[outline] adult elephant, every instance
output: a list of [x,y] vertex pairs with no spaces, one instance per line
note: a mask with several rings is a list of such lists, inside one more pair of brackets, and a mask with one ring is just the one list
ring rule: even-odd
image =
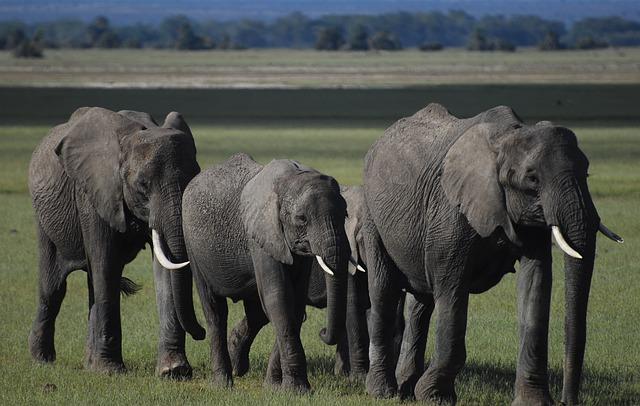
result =
[[[336,375],[345,375],[354,377],[365,376],[368,370],[368,347],[369,341],[367,329],[367,310],[370,306],[368,295],[367,278],[364,272],[366,268],[361,226],[361,221],[364,211],[364,200],[361,186],[341,186],[340,192],[347,205],[347,215],[344,225],[350,248],[351,254],[348,269],[350,275],[347,281],[346,324],[346,331],[337,342],[335,370]],[[239,321],[231,332],[228,345],[234,374],[241,377],[249,371],[249,356],[250,348],[255,338],[267,321],[263,318],[263,324],[250,324],[246,316]],[[323,309],[327,307],[327,287],[331,287],[334,277],[324,271],[318,261],[313,261],[310,276],[306,304],[316,308]]]
[[250,326],[263,325],[269,320],[275,325],[277,339],[270,359],[265,384],[306,393],[309,389],[305,356],[300,339],[300,328],[303,320],[311,262],[317,257],[324,270],[332,276],[328,292],[327,326],[319,334],[327,344],[335,344],[344,330],[347,275],[347,267],[350,251],[344,228],[346,206],[335,179],[290,160],[275,160],[263,167],[246,154],[236,154],[223,163],[205,170],[190,183],[185,192],[183,202],[183,226],[188,255],[192,264],[196,283],[211,336],[211,354],[215,381],[225,387],[233,384],[231,364],[226,335],[228,309],[226,299],[243,300],[247,322]]
[[[431,313],[436,307],[438,316],[435,338],[435,351],[427,369],[418,380],[414,390],[415,398],[455,403],[454,379],[465,362],[465,336],[469,293],[484,292],[499,282],[505,273],[513,272],[516,259],[521,265],[518,274],[518,305],[520,340],[514,404],[551,404],[547,367],[548,328],[551,284],[551,233],[565,253],[566,303],[563,403],[577,403],[586,338],[586,311],[594,260],[596,232],[600,229],[613,239],[620,239],[602,226],[587,187],[588,160],[578,147],[576,137],[570,130],[543,122],[533,126],[525,125],[509,107],[496,107],[469,119],[457,119],[439,104],[431,104],[411,117],[399,120],[372,146],[365,158],[364,189],[368,214],[364,224],[371,304],[370,329],[370,368],[366,382],[367,391],[374,396],[391,396],[398,390],[390,355],[391,329],[385,327],[393,323],[394,305],[402,288],[413,294],[421,306],[412,306],[408,330],[423,330],[409,346],[404,345],[401,361],[410,369],[420,365],[411,362],[425,346],[417,344],[418,336],[425,335]],[[423,371],[404,371],[404,378]]]
[[[89,296],[89,330],[86,348],[85,365],[88,369],[112,372],[125,371],[121,348],[120,289],[131,292],[133,287],[122,275],[124,265],[133,260],[146,243],[153,242],[154,262],[161,327],[158,360],[159,374],[189,376],[192,372],[184,352],[185,329],[196,339],[204,339],[205,330],[197,323],[191,297],[191,273],[187,265],[181,218],[181,195],[187,184],[199,171],[193,137],[187,124],[179,113],[170,112],[161,128],[149,114],[131,111],[116,112],[95,107],[77,109],[67,122],[53,128],[36,149],[30,163],[29,184],[39,237],[39,284],[37,313],[28,339],[32,358],[44,362],[53,362],[56,356],[54,341],[55,320],[66,292],[66,276],[75,269],[87,272]],[[184,268],[171,273],[164,268],[175,269]]]

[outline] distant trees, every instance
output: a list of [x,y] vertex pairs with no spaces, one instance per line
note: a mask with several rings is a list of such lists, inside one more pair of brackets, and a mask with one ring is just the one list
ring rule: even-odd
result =
[[41,33],[36,45],[41,48],[169,48],[182,50],[263,48],[270,47],[360,50],[376,49],[393,50],[405,47],[418,47],[423,50],[429,50],[465,46],[469,49],[485,51],[498,50],[511,51],[520,46],[537,46],[540,50],[575,49],[591,49],[606,46],[640,46],[640,23],[618,17],[588,18],[578,21],[568,28],[564,23],[529,15],[510,16],[492,15],[476,18],[462,11],[434,12],[397,12],[378,15],[330,15],[312,18],[299,13],[292,13],[270,21],[243,20],[231,21],[196,21],[180,15],[166,18],[159,25],[139,24],[115,26],[103,15],[88,23],[66,19],[27,25],[19,21],[0,21],[0,49],[14,49],[37,32]]
[[559,41],[559,37],[557,33],[553,31],[548,31],[545,35],[543,39],[538,43],[538,49],[543,51],[547,51],[560,50],[565,48]]
[[386,31],[379,31],[372,36],[370,40],[370,48],[376,50],[398,50],[402,49],[402,46],[396,37],[392,34]]
[[341,48],[345,43],[342,33],[339,28],[333,27],[323,27],[318,30],[317,38],[314,47],[318,50],[337,50]]
[[480,29],[476,29],[470,36],[469,41],[467,44],[467,49],[473,51],[502,51],[511,52],[515,51],[516,47],[511,41],[500,38],[487,38],[483,31]]
[[356,51],[365,51],[369,49],[368,31],[364,25],[360,24],[356,24],[351,28],[348,39],[348,49]]

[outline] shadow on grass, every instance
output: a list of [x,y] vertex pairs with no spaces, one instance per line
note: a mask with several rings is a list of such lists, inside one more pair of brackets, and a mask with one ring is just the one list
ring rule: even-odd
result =
[[[634,383],[640,379],[640,374],[593,371],[584,371],[580,395],[583,400],[591,399],[589,403],[606,404],[640,404],[640,393],[634,390]],[[508,398],[513,396],[513,386],[516,374],[515,366],[499,366],[491,364],[471,361],[467,363],[457,378],[457,385],[475,388],[482,392],[490,392],[502,395]],[[549,371],[549,380],[552,397],[559,401],[561,396],[563,375],[562,369],[554,368]]]

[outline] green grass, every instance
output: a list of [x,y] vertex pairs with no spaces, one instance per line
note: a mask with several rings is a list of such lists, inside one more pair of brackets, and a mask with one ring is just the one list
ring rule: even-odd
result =
[[493,52],[471,52],[461,49],[449,49],[439,52],[421,52],[414,49],[396,52],[323,52],[311,50],[268,49],[264,50],[220,51],[129,50],[46,50],[44,59],[14,59],[10,52],[0,52],[0,85],[52,86],[185,87],[338,87],[403,86],[432,84],[511,83],[638,83],[638,64],[640,60],[640,48],[622,48],[590,51],[541,52],[534,49],[520,49],[515,53]]
[[[207,342],[188,341],[188,354],[196,373],[191,382],[168,382],[154,377],[157,325],[152,274],[147,252],[126,267],[126,275],[144,286],[139,294],[123,300],[123,354],[130,372],[119,376],[109,376],[83,371],[82,362],[87,326],[87,294],[84,274],[79,272],[70,275],[67,295],[57,322],[56,342],[58,359],[53,366],[36,365],[29,357],[27,337],[35,310],[37,252],[31,206],[27,191],[27,167],[31,152],[48,128],[41,126],[0,126],[0,279],[0,362],[4,376],[0,383],[0,404],[98,404],[125,403],[152,404],[177,402],[235,404],[373,404],[361,385],[333,376],[333,348],[322,344],[316,334],[324,322],[324,312],[311,309],[303,330],[303,341],[307,355],[313,395],[303,396],[267,391],[261,387],[273,338],[271,328],[265,328],[255,343],[251,356],[252,370],[248,376],[236,379],[233,390],[219,390],[210,384],[210,364]],[[640,261],[640,140],[638,127],[583,127],[573,126],[591,162],[590,187],[601,216],[607,225],[625,237],[625,245],[617,245],[600,237],[589,310],[589,332],[582,394],[588,404],[640,404],[640,323],[640,288],[637,265]],[[298,121],[294,123],[193,125],[201,167],[219,162],[238,150],[248,152],[261,162],[280,157],[294,158],[334,176],[343,184],[360,184],[363,154],[384,129],[380,124],[330,124]],[[468,361],[456,383],[460,404],[506,404],[511,400],[517,350],[515,275],[507,275],[495,289],[471,298],[467,338]],[[555,400],[560,398],[563,351],[563,275],[560,261],[555,261],[550,340],[551,388]],[[241,306],[234,304],[230,306],[230,327],[241,315]],[[57,390],[47,393],[43,388],[46,383],[56,384]],[[399,404],[397,399],[378,403]],[[197,303],[200,320],[204,319]]]

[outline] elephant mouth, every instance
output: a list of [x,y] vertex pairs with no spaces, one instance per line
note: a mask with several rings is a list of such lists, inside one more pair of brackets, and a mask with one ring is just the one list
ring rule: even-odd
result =
[[298,240],[294,241],[291,248],[294,253],[294,254],[302,256],[312,256],[314,255],[311,249],[310,244],[308,241],[302,240]]
[[534,203],[525,208],[521,214],[519,218],[517,223],[521,225],[527,226],[538,227],[542,228],[547,227],[547,222],[543,210],[542,206],[538,203]]

